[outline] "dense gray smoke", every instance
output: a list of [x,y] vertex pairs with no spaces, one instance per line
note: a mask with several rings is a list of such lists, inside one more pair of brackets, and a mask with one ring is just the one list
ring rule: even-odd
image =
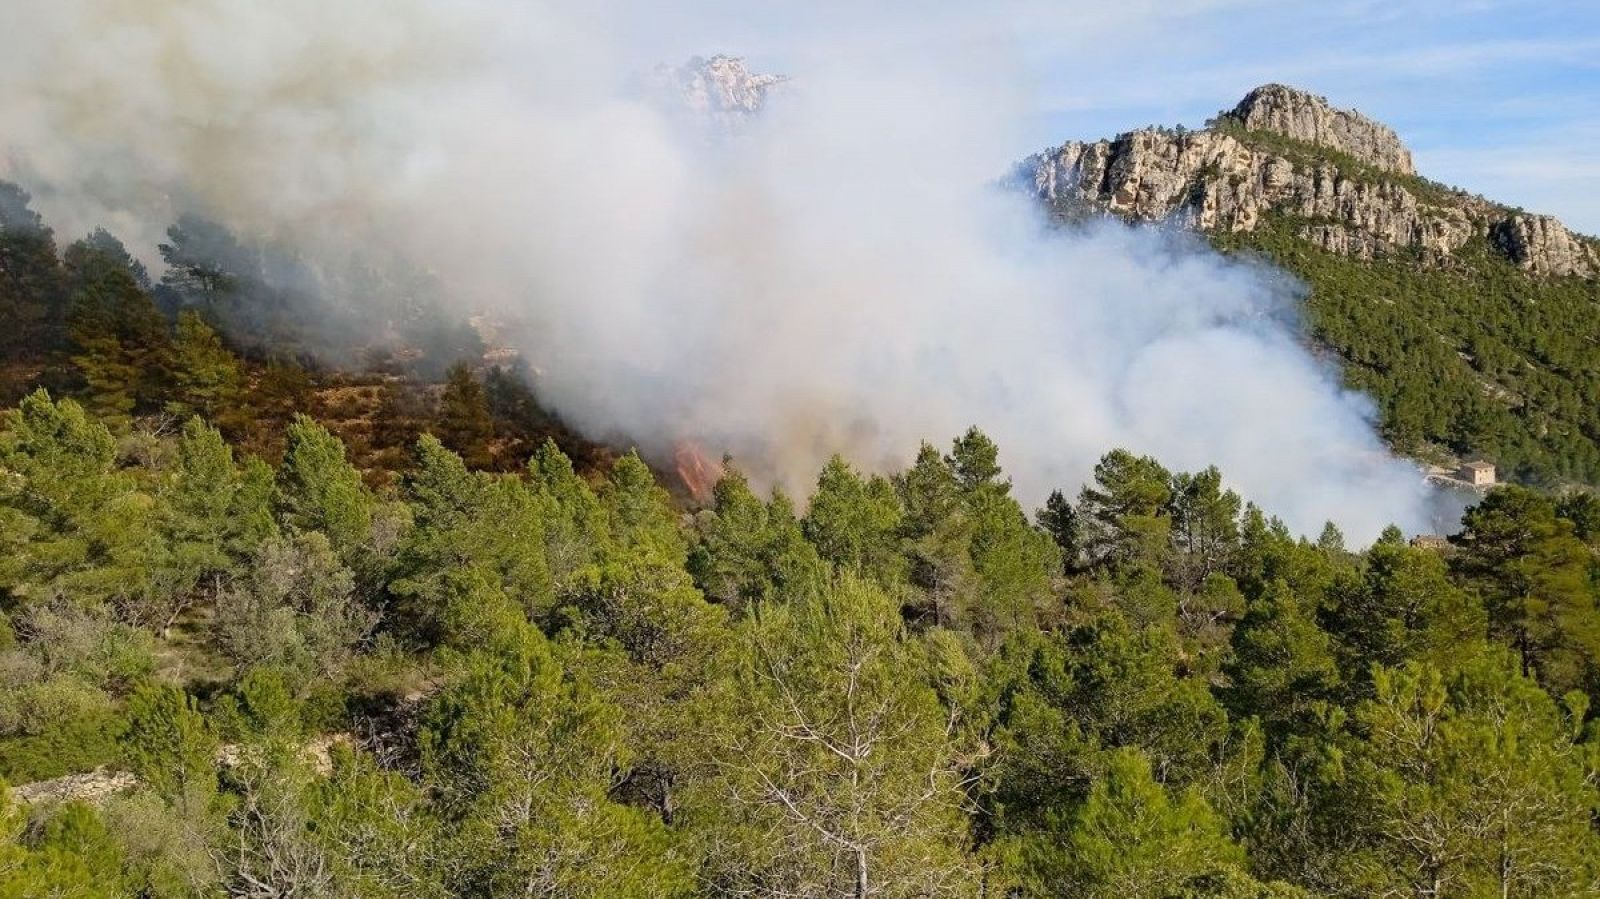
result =
[[[775,47],[754,10],[744,28],[728,29],[725,4],[577,4],[478,0],[10,0],[0,12],[0,122],[5,174],[34,191],[47,220],[69,235],[103,223],[148,258],[163,226],[185,211],[210,215],[246,239],[290,247],[328,269],[397,259],[445,285],[457,309],[496,316],[539,372],[542,393],[568,420],[598,436],[622,435],[660,453],[684,437],[733,454],[759,477],[801,489],[832,451],[883,469],[902,464],[923,438],[942,441],[975,423],[995,437],[1025,502],[1058,485],[1075,491],[1104,450],[1122,445],[1187,470],[1215,463],[1238,490],[1309,534],[1331,518],[1355,538],[1371,539],[1387,522],[1425,531],[1429,493],[1415,467],[1388,456],[1371,427],[1371,409],[1297,343],[1292,283],[1172,237],[1108,226],[1069,236],[1047,232],[1030,202],[992,187],[1019,154],[1014,135],[1027,103],[1006,60],[1006,40],[967,18],[1014,16],[1003,4],[874,21],[823,2],[811,30],[772,17],[779,65],[795,80],[734,134],[710,135],[638,91],[638,71],[732,37]],[[1050,18],[1115,35],[1123,23]],[[359,290],[337,299],[361,307]]]

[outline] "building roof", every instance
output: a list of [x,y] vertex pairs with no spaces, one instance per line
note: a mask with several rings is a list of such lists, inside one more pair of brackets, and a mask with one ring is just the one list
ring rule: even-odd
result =
[[1493,463],[1482,461],[1473,461],[1462,464],[1462,468],[1477,471],[1493,470],[1495,467]]

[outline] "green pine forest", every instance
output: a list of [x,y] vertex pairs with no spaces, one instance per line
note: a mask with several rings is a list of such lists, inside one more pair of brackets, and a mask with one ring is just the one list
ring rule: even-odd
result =
[[[708,503],[691,503],[638,456],[588,444],[544,411],[518,373],[382,358],[363,376],[317,368],[287,330],[269,342],[236,335],[248,277],[185,256],[179,227],[157,283],[104,231],[61,248],[15,188],[0,190],[0,306],[7,410],[0,430],[0,779],[0,897],[1229,897],[1559,897],[1600,895],[1600,730],[1600,499],[1512,485],[1487,494],[1448,547],[1412,546],[1393,528],[1372,546],[1350,547],[1331,525],[1312,543],[1228,490],[1216,469],[1188,473],[1109,447],[1088,485],[1029,510],[1012,493],[996,445],[975,428],[884,477],[833,458],[808,496],[757,495],[731,460]],[[1488,417],[1472,437],[1580,466],[1591,458]],[[1410,398],[1418,388],[1381,361],[1403,352],[1427,370],[1400,327],[1364,376]],[[1434,440],[1439,422],[1398,399],[1376,386],[1391,425]],[[108,787],[65,802],[29,790],[71,774]],[[1525,396],[1558,389],[1529,375]]]
[[[1362,261],[1330,252],[1299,236],[1305,227],[1324,224],[1281,211],[1267,215],[1254,231],[1208,234],[1211,243],[1226,252],[1260,254],[1296,275],[1305,286],[1304,323],[1308,338],[1335,356],[1349,386],[1374,398],[1384,438],[1402,453],[1433,460],[1481,457],[1495,461],[1503,478],[1545,487],[1600,484],[1600,337],[1595,311],[1600,301],[1600,281],[1576,277],[1530,277],[1479,237],[1442,265],[1403,254]],[[1338,152],[1267,132],[1246,130],[1224,116],[1207,123],[1255,149],[1288,158],[1298,165],[1330,165],[1345,179],[1392,184],[1438,207],[1458,205],[1465,193],[1419,177],[1380,171]]]

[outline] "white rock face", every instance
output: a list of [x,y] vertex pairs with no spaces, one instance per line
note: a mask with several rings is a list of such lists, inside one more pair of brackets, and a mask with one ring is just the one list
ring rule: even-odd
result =
[[1352,111],[1335,109],[1322,97],[1280,84],[1268,84],[1253,90],[1227,115],[1248,129],[1273,132],[1298,140],[1337,150],[1383,170],[1404,174],[1416,174],[1411,155],[1391,128]]
[[719,55],[708,58],[694,57],[681,66],[659,65],[650,75],[648,81],[651,88],[663,98],[681,102],[690,112],[720,125],[731,126],[759,112],[774,89],[788,81],[785,76],[753,73],[742,58]]
[[[1105,211],[1136,222],[1170,222],[1207,231],[1246,232],[1255,230],[1268,213],[1294,217],[1301,237],[1331,251],[1363,260],[1404,254],[1439,266],[1474,238],[1486,238],[1530,274],[1591,277],[1600,272],[1594,246],[1549,217],[1524,216],[1477,197],[1428,185],[1414,177],[1410,154],[1389,128],[1348,112],[1331,109],[1322,98],[1275,84],[1253,90],[1237,107],[1219,117],[1221,126],[1201,131],[1145,129],[1094,142],[1071,142],[1024,160],[1016,176],[1023,186],[1065,215]],[[1263,131],[1338,151],[1370,167],[1348,165],[1314,152],[1274,151],[1272,141],[1250,141],[1250,133]]]
[[1595,246],[1577,237],[1553,216],[1515,215],[1492,225],[1490,233],[1491,241],[1524,270],[1539,275],[1590,275],[1600,270],[1600,261]]
[[22,804],[42,804],[75,801],[97,804],[116,794],[128,791],[137,786],[137,778],[129,772],[115,771],[102,767],[91,772],[67,775],[49,780],[20,785],[12,788],[12,797]]

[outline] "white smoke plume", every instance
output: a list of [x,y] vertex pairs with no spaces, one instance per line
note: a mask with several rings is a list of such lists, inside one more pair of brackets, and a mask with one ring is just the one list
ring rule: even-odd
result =
[[[1015,5],[886,4],[871,14],[826,1],[801,12],[713,2],[580,4],[538,0],[9,0],[0,12],[0,172],[32,190],[46,219],[68,236],[104,224],[146,257],[177,214],[199,211],[249,239],[283,245],[324,266],[398,258],[444,283],[460,310],[489,311],[514,324],[519,347],[541,371],[540,391],[568,420],[598,436],[620,436],[663,454],[681,437],[732,453],[757,476],[801,490],[832,451],[884,470],[904,463],[922,438],[942,441],[976,423],[996,439],[1024,502],[1083,483],[1101,452],[1122,445],[1184,470],[1217,464],[1231,484],[1305,534],[1334,519],[1353,539],[1369,540],[1388,522],[1427,531],[1429,494],[1416,467],[1388,456],[1371,427],[1371,407],[1300,346],[1291,323],[1295,289],[1282,275],[1225,260],[1190,241],[1109,226],[1070,236],[1047,232],[1031,202],[991,186],[1020,154],[1015,135],[1028,106],[1005,30],[1016,25],[1083,29],[1072,40],[1125,39],[1129,22],[1030,13]],[[714,142],[630,89],[635,72],[736,39],[770,55],[795,82],[736,138]]]

